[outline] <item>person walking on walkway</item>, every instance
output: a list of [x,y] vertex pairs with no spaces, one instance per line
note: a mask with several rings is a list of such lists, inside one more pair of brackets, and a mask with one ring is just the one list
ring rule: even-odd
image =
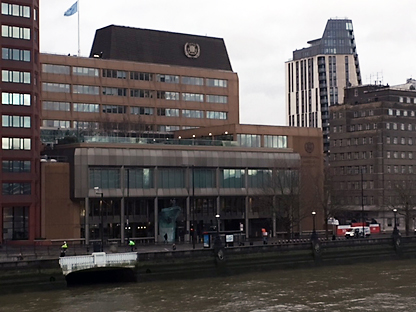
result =
[[131,247],[131,252],[133,252],[135,247],[135,242],[132,240],[130,240],[129,243],[130,249]]
[[61,257],[64,257],[68,248],[67,242],[65,240],[63,244],[61,247]]

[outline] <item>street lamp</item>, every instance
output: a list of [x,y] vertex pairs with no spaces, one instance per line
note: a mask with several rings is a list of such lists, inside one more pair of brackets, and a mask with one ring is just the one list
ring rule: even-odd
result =
[[195,249],[195,244],[196,236],[195,231],[196,233],[195,216],[195,198],[194,194],[195,188],[194,169],[194,165],[192,165],[192,203],[193,223],[193,230],[192,237],[193,245],[193,249]]
[[393,209],[394,217],[394,226],[393,235],[396,235],[398,233],[397,224],[396,213],[397,215],[397,209],[395,208]]
[[101,197],[100,202],[100,233],[101,247],[101,251],[103,251],[103,240],[104,242],[103,235],[103,213],[102,209],[103,199],[103,194],[102,190],[98,187],[94,187],[95,192],[98,196],[99,193]]
[[316,212],[314,211],[312,211],[313,223],[313,229],[311,237],[312,240],[316,239],[317,235],[316,230],[315,217],[316,219]]
[[219,214],[215,214],[217,215],[215,216],[217,220],[217,235],[219,238],[219,234],[220,222],[220,215]]
[[361,171],[361,196],[362,214],[362,237],[365,238],[365,229],[364,212],[364,195],[363,178],[363,166],[360,171]]

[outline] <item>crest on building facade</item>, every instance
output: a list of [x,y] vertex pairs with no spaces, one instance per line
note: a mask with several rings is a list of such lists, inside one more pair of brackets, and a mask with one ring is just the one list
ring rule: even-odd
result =
[[191,43],[187,42],[184,46],[184,50],[185,54],[188,58],[198,58],[200,55],[200,47],[199,45],[195,43]]
[[306,152],[308,153],[312,153],[314,150],[314,143],[312,142],[306,142],[304,146]]

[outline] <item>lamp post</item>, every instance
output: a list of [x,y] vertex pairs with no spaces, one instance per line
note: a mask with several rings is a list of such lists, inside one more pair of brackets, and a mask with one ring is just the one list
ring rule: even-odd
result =
[[396,220],[397,209],[395,208],[393,209],[394,217],[394,226],[393,235],[397,234],[398,231],[397,226],[397,218]]
[[217,235],[219,238],[219,234],[220,222],[220,215],[219,214],[215,214],[217,215],[215,216],[217,220]]
[[194,170],[194,165],[192,165],[192,203],[193,223],[193,230],[192,237],[193,245],[193,249],[195,249],[195,244],[196,236],[195,231],[196,233],[195,216],[195,198],[194,193],[195,187]]
[[94,187],[95,192],[98,196],[99,193],[101,197],[100,202],[100,233],[101,247],[101,251],[103,251],[103,241],[104,243],[103,234],[103,213],[102,209],[103,199],[103,194],[102,190],[98,187]]
[[362,214],[362,237],[365,238],[365,229],[364,212],[364,195],[363,178],[363,166],[360,171],[361,171],[361,196]]
[[316,227],[316,223],[315,225],[316,219],[315,221],[316,217],[316,212],[314,211],[312,211],[313,223],[313,229],[311,237],[312,240],[314,240],[317,238]]

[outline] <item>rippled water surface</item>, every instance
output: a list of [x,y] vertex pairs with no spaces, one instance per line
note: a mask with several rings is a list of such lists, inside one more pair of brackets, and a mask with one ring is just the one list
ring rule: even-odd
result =
[[223,311],[254,311],[258,312],[263,311],[416,311],[416,260],[399,261],[342,266],[325,267],[256,273],[236,276],[218,278],[108,285],[99,285],[44,291],[25,292],[17,294],[0,295],[0,311],[145,311],[149,312],[158,311]]

